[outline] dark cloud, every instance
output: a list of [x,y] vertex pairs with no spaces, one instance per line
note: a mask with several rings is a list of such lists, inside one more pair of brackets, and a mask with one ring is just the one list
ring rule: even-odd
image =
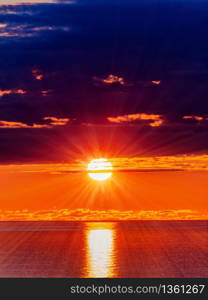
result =
[[[46,159],[53,159],[61,153],[61,148],[70,147],[75,143],[78,148],[86,147],[93,152],[92,146],[86,145],[86,134],[90,134],[100,151],[107,151],[108,131],[112,130],[112,146],[121,136],[123,140],[116,144],[117,152],[121,151],[137,153],[145,152],[175,153],[207,150],[207,125],[206,116],[208,112],[207,96],[208,72],[207,60],[208,44],[206,37],[208,33],[208,25],[207,21],[208,5],[203,1],[110,1],[26,1],[31,3],[23,6],[20,1],[13,1],[0,2],[0,43],[1,47],[0,66],[0,121],[27,125],[23,128],[2,128],[0,135],[0,146],[1,160],[20,160],[24,157],[37,160],[40,155]],[[162,116],[160,126],[151,127],[149,122],[138,122],[133,126],[117,124],[119,128],[108,123],[108,118],[142,114],[157,115]],[[74,119],[73,123],[53,129],[44,128],[34,129],[33,124],[43,124],[46,116],[51,116],[61,119]],[[198,116],[204,119],[200,121],[183,116]],[[53,155],[47,153],[50,147],[57,149]],[[129,150],[125,149],[130,142]],[[22,153],[18,149],[25,148]],[[51,146],[55,138],[55,145]],[[25,91],[24,94],[17,91]]]

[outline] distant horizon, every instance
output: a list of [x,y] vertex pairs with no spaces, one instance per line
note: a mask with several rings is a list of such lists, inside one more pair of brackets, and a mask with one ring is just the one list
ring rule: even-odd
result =
[[[25,221],[26,220],[6,220],[4,221],[0,220],[0,224],[11,223],[37,223],[41,222],[46,223],[65,223],[69,222],[82,223],[110,223],[129,222],[127,223],[134,222],[157,222],[155,223],[162,222],[204,222],[208,222],[208,219],[139,219],[119,220],[104,220],[98,220],[94,219],[96,220],[32,220],[34,221],[29,220]],[[21,232],[21,230],[23,229],[19,228]],[[54,229],[55,228],[51,229],[54,230]],[[1,227],[0,230],[1,232]]]

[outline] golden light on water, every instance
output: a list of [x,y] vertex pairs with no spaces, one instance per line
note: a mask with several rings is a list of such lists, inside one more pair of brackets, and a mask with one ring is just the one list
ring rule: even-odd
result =
[[88,171],[93,171],[88,173],[88,175],[93,179],[99,181],[103,181],[108,179],[112,176],[112,172],[110,172],[113,168],[111,162],[104,158],[101,158],[97,159],[93,159],[88,165]]
[[89,223],[88,226],[86,239],[87,247],[86,270],[86,277],[91,278],[107,278],[115,276],[114,265],[115,267],[114,256],[114,249],[115,231],[111,223]]

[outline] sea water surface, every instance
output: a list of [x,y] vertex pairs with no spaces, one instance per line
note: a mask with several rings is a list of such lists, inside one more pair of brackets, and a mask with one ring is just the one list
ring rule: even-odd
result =
[[0,222],[0,277],[65,277],[69,278],[90,277],[138,277],[208,277],[208,263],[207,258],[208,250],[207,221],[132,221],[110,222]]

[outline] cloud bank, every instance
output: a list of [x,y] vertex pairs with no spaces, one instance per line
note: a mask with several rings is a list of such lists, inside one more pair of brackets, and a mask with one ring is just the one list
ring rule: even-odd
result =
[[113,220],[117,221],[121,220],[125,221],[126,220],[208,220],[208,213],[200,212],[187,209],[181,210],[167,210],[135,211],[131,210],[127,211],[111,210],[96,210],[84,209],[80,208],[80,209],[71,210],[67,209],[57,209],[34,211],[34,212],[26,210],[10,211],[4,211],[0,210],[0,221],[104,221]]

